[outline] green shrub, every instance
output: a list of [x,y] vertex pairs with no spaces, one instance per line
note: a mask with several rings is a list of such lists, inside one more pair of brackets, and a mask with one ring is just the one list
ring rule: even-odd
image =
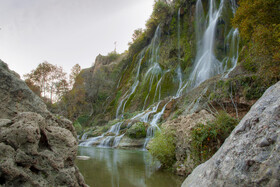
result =
[[176,144],[174,132],[169,129],[162,129],[162,131],[161,132],[157,131],[154,138],[152,140],[149,144],[149,151],[153,157],[154,157],[160,161],[162,165],[163,168],[168,168],[172,167],[172,166],[176,160],[175,153],[175,147],[176,149],[175,142]]
[[138,122],[133,125],[132,126],[132,127],[127,130],[127,133],[128,137],[135,139],[144,138],[146,137],[146,127],[144,123],[142,122]]
[[104,126],[102,127],[101,132],[107,132],[108,131],[110,127],[106,125],[107,126]]
[[79,116],[77,120],[76,120],[79,124],[84,125],[87,123],[90,117],[91,116],[86,115],[83,115]]
[[73,123],[73,125],[77,133],[77,134],[81,134],[83,129],[80,123],[76,121],[76,122]]
[[110,62],[111,62],[117,59],[120,55],[121,54],[119,54],[114,51],[109,53],[107,54],[109,55],[107,55]]
[[197,165],[204,162],[210,158],[218,149],[224,141],[230,134],[233,129],[237,125],[238,121],[230,116],[225,112],[222,112],[218,114],[216,119],[212,122],[207,122],[207,124],[198,124],[191,132],[191,148],[192,156],[195,161]]

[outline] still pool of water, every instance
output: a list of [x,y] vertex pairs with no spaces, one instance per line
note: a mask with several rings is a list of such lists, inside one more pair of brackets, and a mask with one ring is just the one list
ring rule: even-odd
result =
[[106,148],[88,147],[79,147],[78,154],[80,156],[86,156],[91,157],[87,160],[82,160],[76,159],[76,163],[80,171],[83,175],[87,184],[93,187],[176,187],[180,187],[183,179],[169,172],[159,170],[159,163],[153,161],[151,155],[147,151],[135,150],[126,150]]

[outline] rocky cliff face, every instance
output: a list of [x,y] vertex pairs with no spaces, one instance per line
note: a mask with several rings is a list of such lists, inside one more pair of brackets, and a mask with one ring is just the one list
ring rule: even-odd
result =
[[0,61],[0,100],[1,104],[0,111],[0,156],[1,160],[0,165],[0,185],[7,186],[86,186],[83,178],[74,164],[77,151],[77,146],[76,133],[70,121],[66,119],[54,116],[47,110],[45,105],[26,85],[15,73],[9,70],[6,64]]
[[[66,95],[67,101],[61,104],[61,110],[56,113],[61,113],[70,119],[75,120],[81,115],[86,116],[88,120],[81,125],[88,125],[92,123],[100,125],[104,125],[109,120],[111,116],[103,115],[104,110],[115,95],[114,94],[114,90],[116,89],[123,65],[123,61],[126,56],[126,54],[109,53],[108,56],[98,55],[93,66],[87,69],[83,69],[76,79],[72,90]],[[65,104],[68,107],[64,108]]]
[[14,117],[18,114],[17,113],[26,111],[35,112],[46,115],[48,112],[46,108],[46,106],[40,98],[36,96],[35,95],[28,87],[28,86],[19,79],[19,75],[18,75],[14,72],[8,69],[7,65],[4,62],[0,61],[0,90],[1,88],[0,97],[0,103],[1,101],[0,110],[0,117],[3,118],[10,118]]
[[280,81],[277,84],[269,88],[251,109],[238,125],[215,155],[208,161],[198,166],[184,182],[181,186],[275,186],[275,187],[280,185],[280,166],[279,162],[280,158],[280,135]]

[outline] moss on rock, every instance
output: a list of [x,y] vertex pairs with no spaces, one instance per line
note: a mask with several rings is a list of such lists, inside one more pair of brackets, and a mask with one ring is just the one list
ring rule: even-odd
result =
[[146,126],[144,122],[138,122],[133,125],[127,130],[127,135],[129,138],[136,139],[145,138],[146,136]]

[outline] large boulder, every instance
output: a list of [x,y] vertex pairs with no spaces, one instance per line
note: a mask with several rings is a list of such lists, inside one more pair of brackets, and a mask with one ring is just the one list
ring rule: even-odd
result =
[[76,133],[71,122],[65,118],[56,116],[49,112],[46,106],[37,95],[35,95],[19,77],[16,73],[8,69],[6,64],[0,61],[0,152],[0,186],[56,186],[87,186],[77,167],[73,164],[76,157],[78,144],[76,138]]
[[241,121],[214,156],[206,162],[198,166],[187,178],[182,185],[183,187],[188,186],[275,186],[275,187],[280,185],[280,117],[280,81],[277,84],[269,88],[259,100],[253,106],[246,116]]
[[6,64],[0,60],[0,101],[1,105],[0,106],[0,118],[10,118],[14,117],[18,114],[16,113],[27,111],[36,112],[41,114],[45,113],[49,113],[46,106],[41,99],[32,92],[28,87],[19,77],[19,75],[12,71],[8,68],[7,64]]

